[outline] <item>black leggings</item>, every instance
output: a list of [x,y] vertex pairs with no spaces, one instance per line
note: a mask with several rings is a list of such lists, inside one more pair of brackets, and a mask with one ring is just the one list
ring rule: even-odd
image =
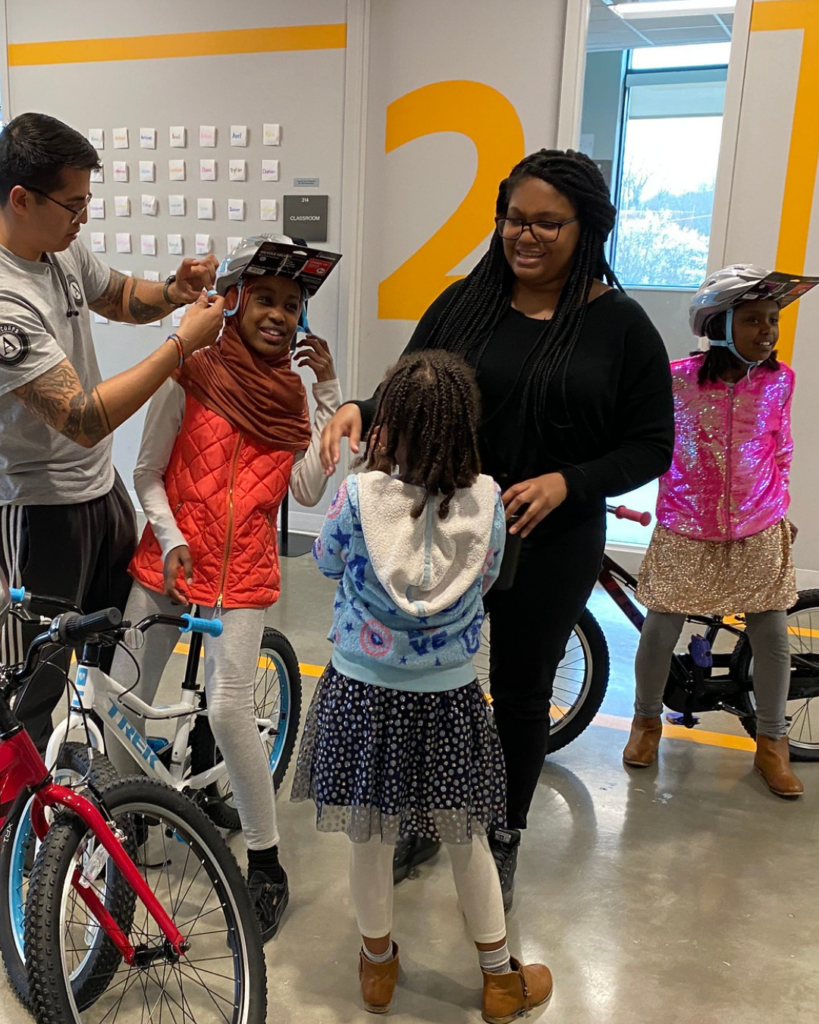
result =
[[[117,474],[113,488],[102,497],[86,502],[67,505],[36,505],[0,508],[0,567],[16,586],[22,585],[31,593],[65,598],[89,613],[113,606],[124,611],[132,582],[127,570],[136,545],[136,518],[127,490]],[[51,713],[65,690],[65,673],[69,665],[71,652],[48,646],[40,652],[41,666],[20,694],[14,709],[41,750],[51,734]],[[0,657],[11,664],[21,661],[30,642],[42,631],[39,625],[22,625],[10,618],[0,644]],[[109,647],[102,652],[101,667],[109,672],[115,648]],[[32,611],[54,616],[54,608],[33,606]]]
[[507,824],[516,829],[526,828],[528,812],[548,748],[551,697],[555,673],[565,653],[566,643],[588,600],[600,570],[605,542],[605,512],[573,521],[568,508],[561,508],[534,532],[542,531],[535,541],[524,542],[513,588],[503,592],[489,591],[485,602],[491,625],[490,684],[494,714],[505,758],[507,773]]

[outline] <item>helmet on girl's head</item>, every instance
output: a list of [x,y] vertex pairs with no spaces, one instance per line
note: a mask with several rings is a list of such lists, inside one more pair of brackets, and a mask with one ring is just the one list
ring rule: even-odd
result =
[[225,312],[225,316],[232,316],[238,311],[244,282],[268,275],[285,277],[296,282],[301,290],[303,303],[299,329],[309,333],[306,317],[307,300],[315,294],[341,257],[337,254],[309,248],[302,240],[280,235],[259,235],[243,239],[237,247],[224,258],[217,271],[215,289],[218,294],[225,295],[232,286],[239,288],[239,297],[234,308]]
[[217,293],[224,296],[231,287],[239,284],[249,265],[257,253],[261,245],[266,242],[273,242],[296,248],[297,243],[289,236],[268,234],[249,237],[241,240],[238,246],[229,253],[221,262],[217,271],[215,286]]
[[736,264],[724,268],[710,275],[696,293],[689,306],[689,322],[692,332],[698,337],[705,336],[707,322],[713,317],[729,310],[741,303],[746,295],[769,276],[769,272],[759,267],[746,264]]

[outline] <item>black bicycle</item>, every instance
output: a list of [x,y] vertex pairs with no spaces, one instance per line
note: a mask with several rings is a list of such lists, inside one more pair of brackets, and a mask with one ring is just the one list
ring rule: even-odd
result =
[[[753,689],[753,656],[742,617],[690,616],[685,620],[699,628],[690,641],[686,653],[673,656],[663,704],[678,715],[678,722],[691,729],[698,724],[697,714],[713,711],[724,711],[737,716],[752,739],[756,737],[756,710]],[[571,744],[592,722],[604,701],[610,675],[610,659],[605,634],[587,607],[572,633],[556,675],[551,710],[550,753]],[[819,761],[819,702],[814,710],[811,703],[819,696],[819,590],[800,591],[796,604],[788,611],[788,630],[791,652],[791,680],[786,711],[790,756],[793,761]],[[645,617],[633,596],[637,586],[636,578],[605,553],[598,582],[637,630],[642,630]],[[479,680],[488,691],[490,624],[488,616],[484,624],[481,649],[475,660]],[[648,526],[652,516],[622,507],[607,507],[610,514]]]

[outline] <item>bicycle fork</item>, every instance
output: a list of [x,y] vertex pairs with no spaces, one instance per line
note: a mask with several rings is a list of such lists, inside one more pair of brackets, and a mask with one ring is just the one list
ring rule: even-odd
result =
[[[49,827],[45,815],[45,807],[63,806],[73,810],[92,832],[167,939],[172,954],[178,959],[187,952],[190,945],[163,908],[156,896],[122,845],[123,836],[105,819],[97,808],[86,798],[64,787],[50,783],[37,796],[32,808],[32,823],[37,836],[42,842]],[[78,868],[72,877],[72,887],[129,965],[137,963],[143,951],[134,947]]]

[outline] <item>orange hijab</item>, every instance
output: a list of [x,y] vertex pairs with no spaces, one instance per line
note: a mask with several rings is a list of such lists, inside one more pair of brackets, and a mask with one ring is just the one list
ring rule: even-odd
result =
[[299,375],[292,369],[289,350],[271,359],[264,359],[247,346],[240,335],[238,327],[247,305],[252,284],[243,286],[238,313],[226,320],[220,340],[216,345],[198,351],[185,362],[175,377],[181,386],[205,406],[268,447],[293,452],[305,451],[309,446],[312,434],[305,388]]

